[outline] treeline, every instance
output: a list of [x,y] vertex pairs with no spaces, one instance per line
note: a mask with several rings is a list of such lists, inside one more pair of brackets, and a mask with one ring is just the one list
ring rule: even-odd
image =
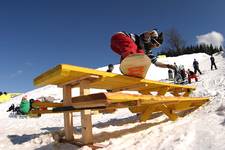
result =
[[201,53],[205,53],[209,55],[222,51],[223,51],[223,47],[222,46],[218,47],[213,47],[213,45],[212,44],[208,45],[204,44],[200,44],[202,45],[189,46],[181,48],[175,49],[177,50],[172,50],[172,49],[165,51],[166,50],[159,52],[159,55],[166,55],[168,57],[177,56],[186,54]]

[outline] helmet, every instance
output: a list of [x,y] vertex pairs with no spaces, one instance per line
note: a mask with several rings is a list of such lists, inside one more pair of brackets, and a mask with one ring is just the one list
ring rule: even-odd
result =
[[153,29],[151,32],[151,38],[158,38],[159,34],[158,36],[158,30],[157,29]]
[[163,42],[163,33],[161,32],[159,33],[157,29],[153,29],[150,33],[151,35],[150,39],[151,37],[151,43],[157,47],[159,47]]

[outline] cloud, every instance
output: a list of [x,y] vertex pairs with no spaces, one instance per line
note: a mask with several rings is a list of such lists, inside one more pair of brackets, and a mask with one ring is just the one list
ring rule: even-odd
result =
[[25,62],[25,65],[29,67],[33,65],[31,62]]
[[17,70],[16,72],[11,74],[10,77],[13,78],[18,76],[24,73],[23,72],[22,70]]
[[206,34],[196,36],[197,40],[197,44],[205,44],[210,45],[211,43],[214,47],[218,47],[223,46],[224,38],[222,34],[218,32],[214,31],[211,32]]

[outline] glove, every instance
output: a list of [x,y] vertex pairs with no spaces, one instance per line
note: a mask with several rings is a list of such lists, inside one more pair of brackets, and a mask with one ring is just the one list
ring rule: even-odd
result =
[[163,33],[161,32],[158,37],[157,40],[161,45],[163,42]]

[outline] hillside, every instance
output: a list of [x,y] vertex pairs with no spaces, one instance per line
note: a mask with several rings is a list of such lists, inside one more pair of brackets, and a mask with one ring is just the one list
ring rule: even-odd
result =
[[[159,61],[167,62],[172,64],[175,62],[179,65],[184,65],[186,69],[188,68],[192,69],[192,62],[195,57],[199,62],[203,75],[199,76],[199,82],[194,82],[191,84],[196,85],[197,90],[192,93],[193,96],[203,96],[210,97],[210,102],[192,113],[183,118],[180,118],[174,122],[168,120],[165,115],[141,123],[137,122],[137,118],[135,114],[130,113],[127,109],[121,109],[112,114],[101,115],[103,114],[93,115],[93,131],[96,136],[95,140],[99,143],[106,145],[105,149],[114,149],[118,150],[127,149],[131,150],[156,149],[162,150],[166,149],[205,150],[215,149],[220,150],[225,150],[225,75],[225,59],[222,53],[215,55],[216,62],[218,69],[211,71],[210,64],[209,55],[200,53],[198,54],[185,55],[176,57],[163,58]],[[24,148],[31,149],[90,149],[86,146],[80,148],[70,144],[56,144],[51,137],[51,132],[53,132],[63,128],[63,114],[44,115],[40,118],[29,118],[25,119],[13,118],[8,117],[9,113],[5,112],[12,103],[19,104],[20,100],[23,95],[11,99],[9,102],[0,104],[0,122],[0,149],[10,149],[15,150]],[[30,98],[34,98],[35,99],[42,96],[51,96],[58,100],[62,100],[62,89],[52,85],[43,87],[24,93]],[[158,80],[167,79],[167,69],[158,68],[152,65],[149,70],[147,77],[149,79]],[[80,122],[79,113],[74,113],[74,126],[80,136]],[[78,95],[78,89],[73,89],[73,96]],[[114,73],[119,72],[118,66],[117,64]],[[107,70],[105,66],[98,70]],[[100,90],[92,90],[92,92],[96,92]]]

